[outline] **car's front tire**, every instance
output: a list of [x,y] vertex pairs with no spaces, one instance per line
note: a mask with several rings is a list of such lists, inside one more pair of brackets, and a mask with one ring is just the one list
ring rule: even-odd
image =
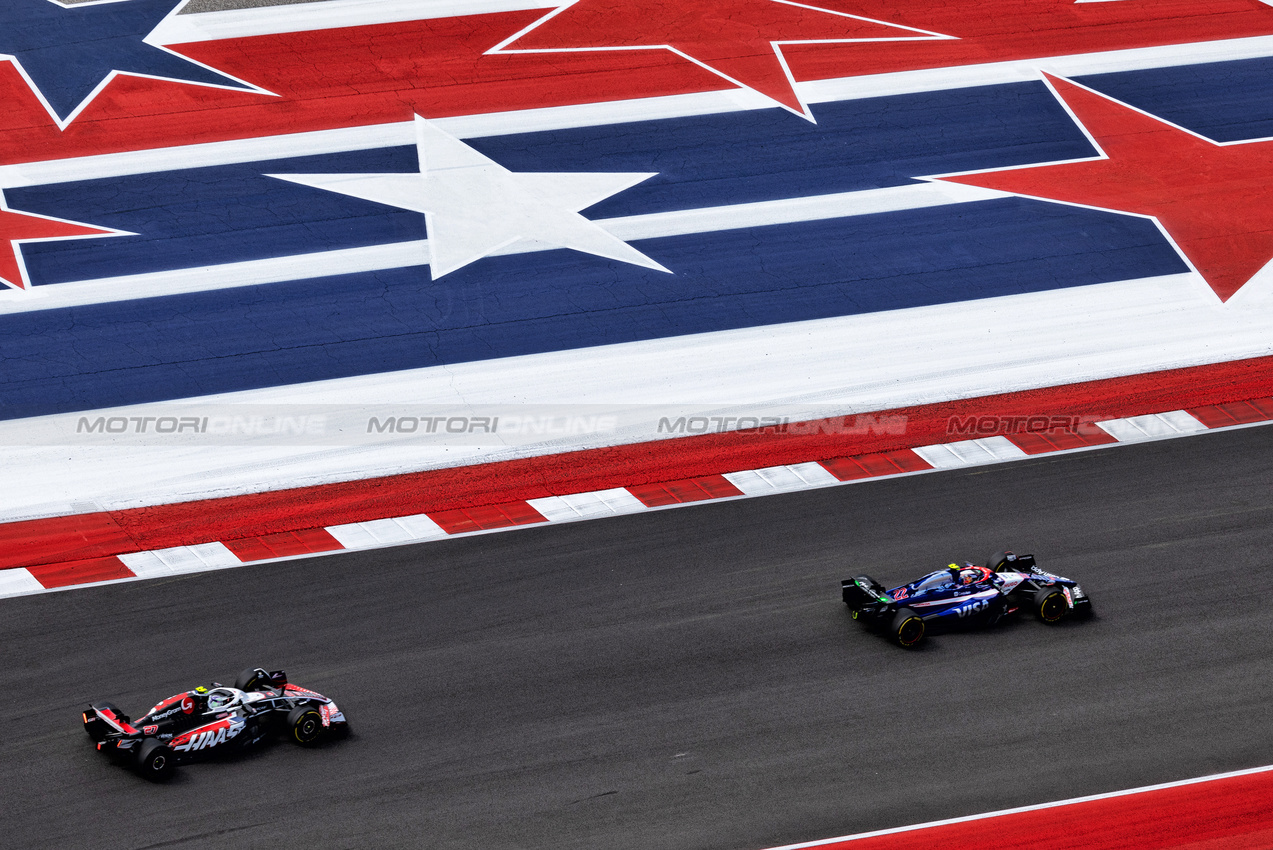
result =
[[904,648],[915,648],[923,641],[925,633],[925,625],[923,619],[911,608],[902,608],[897,611],[890,624],[890,637],[900,646]]
[[302,746],[314,746],[322,740],[325,728],[322,722],[322,715],[316,707],[310,706],[298,706],[289,712],[287,720],[288,733],[292,741]]
[[1045,623],[1052,624],[1060,622],[1069,612],[1069,604],[1062,589],[1057,587],[1048,587],[1037,591],[1034,598],[1034,606],[1039,619]]

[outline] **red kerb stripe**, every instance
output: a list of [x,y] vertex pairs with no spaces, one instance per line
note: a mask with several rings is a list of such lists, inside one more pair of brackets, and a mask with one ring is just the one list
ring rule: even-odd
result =
[[449,534],[458,534],[482,530],[489,530],[521,525],[534,524],[548,521],[525,501],[515,502],[429,513],[429,517]]
[[868,454],[851,457],[836,458],[820,461],[821,465],[841,481],[846,481],[932,469],[931,465],[912,450],[902,450]]
[[648,507],[655,507],[743,495],[737,488],[721,475],[715,475],[696,478],[631,486],[627,488],[635,497]]
[[1046,453],[1056,451],[1108,444],[1117,441],[1114,437],[1093,425],[1089,425],[1083,433],[1076,430],[1052,430],[1006,435],[1008,440],[1030,455]]
[[82,560],[34,566],[28,568],[31,573],[44,587],[49,589],[133,577],[134,573],[117,557],[103,557]]
[[1209,428],[1222,427],[1273,420],[1273,397],[1194,408],[1187,411]]
[[243,562],[247,562],[340,550],[344,547],[324,529],[317,528],[271,534],[225,541],[225,545]]
[[1273,771],[1235,777],[979,819],[864,838],[817,845],[817,850],[987,850],[1072,850],[1079,848],[1099,848],[1103,850],[1164,850],[1187,847],[1196,850],[1226,850],[1273,847]]

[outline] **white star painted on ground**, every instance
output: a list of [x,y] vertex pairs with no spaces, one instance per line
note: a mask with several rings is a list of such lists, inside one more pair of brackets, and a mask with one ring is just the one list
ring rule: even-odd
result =
[[661,271],[669,271],[578,212],[655,175],[651,173],[514,173],[417,115],[415,123],[420,173],[358,174],[273,174],[267,176],[425,214],[431,257],[431,275],[434,280],[522,240],[535,241]]

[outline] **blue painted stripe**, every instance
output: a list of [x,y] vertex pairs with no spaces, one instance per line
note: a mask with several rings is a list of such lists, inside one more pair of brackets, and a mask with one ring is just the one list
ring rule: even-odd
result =
[[1081,83],[1166,120],[1220,142],[1273,137],[1273,57],[1087,76],[1076,79]]
[[[473,139],[469,143],[512,171],[654,172],[658,175],[591,208],[586,214],[594,219],[905,185],[918,176],[1094,155],[1092,147],[1041,82],[1037,82],[816,105],[817,126],[779,109]],[[35,285],[187,268],[424,238],[424,216],[262,176],[266,173],[412,173],[418,168],[414,147],[401,147],[7,190],[12,208],[133,232],[139,236],[34,244],[23,249]]]
[[1154,225],[1145,219],[1011,198],[987,202],[834,220],[641,241],[635,246],[676,272],[670,275],[562,250],[487,258],[435,282],[425,268],[414,268],[12,315],[0,319],[0,418],[16,418],[511,356],[982,298],[1186,271]]

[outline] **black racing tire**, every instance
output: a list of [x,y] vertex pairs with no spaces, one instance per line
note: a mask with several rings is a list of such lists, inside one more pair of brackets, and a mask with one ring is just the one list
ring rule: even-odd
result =
[[911,608],[901,608],[895,614],[890,624],[889,631],[890,638],[900,646],[908,649],[917,647],[923,640],[925,635],[925,625],[923,619]]
[[1007,556],[1013,553],[1006,551],[996,553],[988,558],[985,564],[986,568],[998,573],[1007,562]]
[[1049,624],[1059,623],[1071,611],[1063,590],[1059,587],[1045,587],[1036,592],[1033,599],[1033,604],[1037,615],[1042,622]]
[[326,729],[323,725],[321,713],[317,707],[310,705],[302,705],[294,708],[288,713],[286,728],[290,740],[302,746],[315,746],[322,741]]
[[253,691],[258,685],[266,683],[268,679],[266,675],[262,675],[262,668],[249,668],[240,672],[236,678],[235,683],[235,688],[244,691]]
[[175,753],[165,743],[155,739],[146,739],[139,747],[136,758],[136,769],[144,778],[157,782],[166,781],[171,778],[177,766]]

